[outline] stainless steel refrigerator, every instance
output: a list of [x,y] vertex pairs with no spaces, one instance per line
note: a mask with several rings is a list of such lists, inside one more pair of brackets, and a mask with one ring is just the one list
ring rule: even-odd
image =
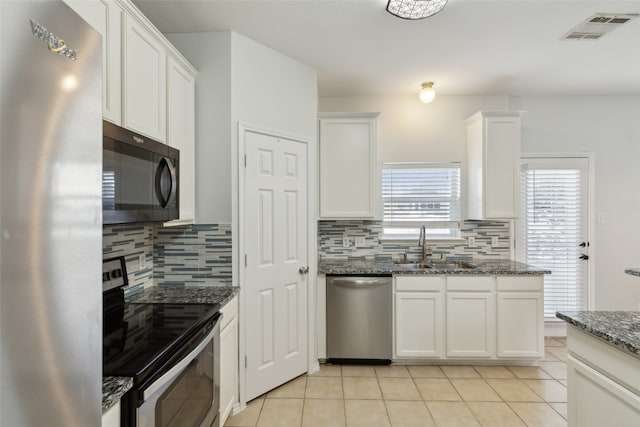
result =
[[72,426],[85,427],[99,426],[101,421],[102,318],[101,299],[101,184],[102,154],[101,71],[101,36],[61,1],[14,1],[0,0],[0,338],[0,427]]

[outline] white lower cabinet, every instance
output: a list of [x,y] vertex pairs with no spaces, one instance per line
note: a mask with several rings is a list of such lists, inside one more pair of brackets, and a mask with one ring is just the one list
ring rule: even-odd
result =
[[395,323],[394,327],[395,337],[394,353],[396,358],[441,358],[444,354],[444,277],[424,277],[414,276],[412,277],[397,277],[395,283],[396,288],[395,299]]
[[568,386],[567,392],[568,408],[568,427],[640,426],[640,377],[638,373],[640,362],[637,358],[601,340],[591,336],[568,324],[567,329],[567,338],[569,355],[567,362]]
[[119,401],[115,404],[102,415],[102,424],[101,422],[102,427],[120,427],[121,407]]
[[443,276],[413,275],[409,276],[396,276],[394,298],[394,359],[400,360],[440,358],[453,359],[533,360],[544,356],[543,275],[519,276],[461,276],[457,275]]
[[446,320],[447,357],[464,357],[487,358],[495,356],[495,294],[487,292],[456,292],[454,293],[447,293],[446,306],[447,313]]
[[239,391],[238,387],[239,381],[238,340],[238,297],[236,296],[230,302],[225,305],[221,311],[223,315],[220,336],[220,420],[219,425],[223,425],[230,414],[234,406],[239,400]]

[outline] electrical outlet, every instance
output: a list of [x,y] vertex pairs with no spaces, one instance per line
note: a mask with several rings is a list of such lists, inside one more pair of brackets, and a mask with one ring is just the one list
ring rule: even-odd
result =
[[475,237],[468,237],[467,240],[468,246],[471,247],[475,246]]
[[146,268],[146,257],[145,253],[141,253],[138,257],[138,270],[142,270]]
[[348,248],[350,245],[350,240],[347,236],[343,236],[342,243],[343,248]]
[[499,244],[499,240],[497,236],[492,236],[491,239],[491,246],[493,247],[497,247]]
[[362,236],[357,236],[359,237],[355,237],[355,246],[357,247],[361,247],[365,246],[365,238]]

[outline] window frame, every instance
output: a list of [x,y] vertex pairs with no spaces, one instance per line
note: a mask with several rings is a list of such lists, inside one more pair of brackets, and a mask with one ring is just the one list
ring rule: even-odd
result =
[[[382,231],[380,239],[384,241],[411,241],[418,238],[418,232],[420,225],[424,224],[427,232],[427,239],[430,241],[442,241],[446,242],[459,241],[463,241],[461,235],[462,213],[462,193],[461,189],[462,175],[462,165],[460,161],[454,161],[450,162],[386,162],[381,164],[381,184],[380,189],[381,203]],[[450,186],[457,185],[457,193],[456,206],[452,209],[457,212],[457,218],[452,220],[446,220],[442,221],[434,220],[398,221],[393,222],[396,227],[389,227],[389,221],[385,219],[385,175],[385,170],[393,170],[396,169],[457,169],[457,182],[451,182]],[[390,233],[386,230],[393,228],[402,229],[402,225],[406,225],[405,229],[413,229],[408,233]],[[433,234],[434,230],[448,230],[448,234]]]

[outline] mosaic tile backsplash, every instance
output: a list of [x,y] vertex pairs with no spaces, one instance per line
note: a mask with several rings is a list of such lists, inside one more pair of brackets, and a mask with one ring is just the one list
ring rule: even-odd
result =
[[[153,285],[153,226],[145,224],[125,225],[103,226],[103,259],[106,259],[119,256],[125,256],[127,273],[129,285],[125,290],[125,294],[129,294],[138,292]],[[144,253],[145,263],[144,267],[140,265],[139,257]]]
[[154,280],[157,285],[174,285],[178,284],[193,285],[231,285],[232,269],[232,239],[231,224],[212,224],[204,225],[200,224],[187,227],[156,228],[154,236]]
[[[326,220],[318,222],[318,229],[319,255],[321,259],[350,259],[354,260],[393,259],[399,258],[399,254],[406,252],[409,258],[420,258],[421,250],[416,241],[401,242],[397,241],[381,241],[382,227],[382,221],[346,220]],[[463,221],[461,225],[461,237],[465,241],[439,242],[433,242],[427,245],[433,250],[433,258],[451,258],[487,260],[510,259],[510,229],[509,222],[493,221]],[[356,247],[354,242],[356,237],[364,237],[366,246]],[[475,245],[471,247],[467,245],[466,239],[471,236],[475,237]],[[347,249],[343,247],[343,236],[350,238],[350,245]],[[498,245],[492,247],[492,237],[498,237]]]
[[[147,224],[103,226],[103,259],[119,256],[125,256],[129,281],[129,286],[124,292],[129,295],[155,285],[195,285],[226,286],[232,283],[232,248],[230,224],[202,224],[180,227],[165,228],[158,225]],[[140,254],[144,254],[144,265],[140,265]]]

